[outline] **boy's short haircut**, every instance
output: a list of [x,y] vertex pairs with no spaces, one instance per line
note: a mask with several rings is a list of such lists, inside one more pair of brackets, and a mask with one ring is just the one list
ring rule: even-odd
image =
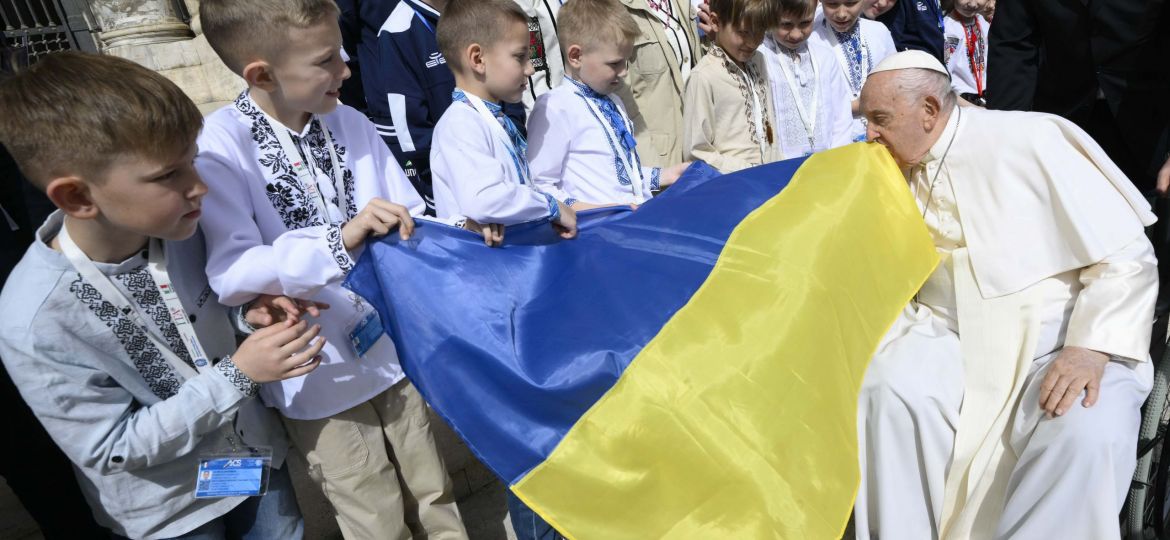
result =
[[559,10],[557,20],[558,26],[557,31],[561,50],[566,52],[571,45],[579,45],[585,52],[604,44],[632,43],[640,34],[638,25],[625,6],[616,0],[569,0]]
[[451,0],[440,16],[436,31],[440,51],[453,71],[462,70],[462,53],[473,43],[485,48],[490,47],[504,37],[510,23],[519,22],[527,26],[529,19],[523,10],[512,0]]
[[819,4],[819,0],[779,0],[779,11],[782,16],[797,17],[801,17],[815,13],[816,8]]
[[88,181],[100,181],[107,167],[118,157],[132,156],[166,162],[180,157],[192,147],[202,126],[203,118],[195,104],[172,81],[134,62],[113,56],[74,52],[61,52],[43,56],[31,67],[0,80],[0,141],[9,151],[26,177],[43,191],[54,177],[77,175]]
[[729,25],[733,28],[738,28],[753,34],[763,34],[775,28],[778,24],[780,16],[780,9],[779,0],[709,0],[710,11],[718,17],[720,26]]
[[209,44],[225,64],[234,72],[242,75],[243,68],[252,61],[258,59],[274,61],[289,41],[289,29],[305,29],[327,19],[336,24],[340,11],[334,0],[202,0],[199,6],[199,14],[202,30]]

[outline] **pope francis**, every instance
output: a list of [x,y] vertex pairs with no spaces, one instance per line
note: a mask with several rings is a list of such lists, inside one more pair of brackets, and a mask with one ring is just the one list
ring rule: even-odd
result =
[[859,405],[859,434],[862,480],[855,510],[857,538],[908,539],[1021,538],[1102,539],[1119,537],[1118,516],[1133,474],[1141,406],[1153,382],[1148,352],[1157,286],[1156,259],[1142,229],[1154,221],[1147,202],[1096,144],[1074,124],[1049,114],[993,111],[957,106],[946,69],[929,54],[910,50],[887,57],[869,76],[860,98],[870,140],[885,146],[903,169],[942,262],[881,342],[863,382]]

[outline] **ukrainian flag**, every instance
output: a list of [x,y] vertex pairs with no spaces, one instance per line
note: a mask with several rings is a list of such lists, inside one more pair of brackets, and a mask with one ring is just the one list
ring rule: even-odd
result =
[[937,264],[935,250],[904,179],[887,152],[875,144],[856,145],[721,176],[699,163],[678,184],[636,211],[602,211],[583,216],[579,239],[559,242],[546,223],[511,227],[503,248],[489,249],[470,232],[426,222],[408,242],[391,235],[368,246],[346,284],[377,306],[410,377],[435,410],[462,436],[474,453],[555,528],[573,539],[694,539],[841,538],[858,485],[856,397],[868,361],[883,334]]

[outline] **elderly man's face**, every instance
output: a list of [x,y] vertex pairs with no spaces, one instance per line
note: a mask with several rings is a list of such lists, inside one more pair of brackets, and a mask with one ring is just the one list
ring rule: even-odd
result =
[[938,130],[934,129],[940,112],[936,98],[918,95],[914,92],[902,92],[897,82],[897,71],[887,71],[873,74],[867,80],[860,97],[860,109],[867,121],[867,140],[886,146],[901,168],[909,168],[918,163],[938,138]]

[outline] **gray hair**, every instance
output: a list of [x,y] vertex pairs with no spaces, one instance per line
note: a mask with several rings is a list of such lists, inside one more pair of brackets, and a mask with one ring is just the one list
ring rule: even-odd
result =
[[944,110],[950,110],[957,102],[957,97],[952,89],[950,78],[946,75],[932,70],[916,68],[898,70],[895,81],[900,95],[910,101],[916,101],[921,98],[932,96],[937,99]]

